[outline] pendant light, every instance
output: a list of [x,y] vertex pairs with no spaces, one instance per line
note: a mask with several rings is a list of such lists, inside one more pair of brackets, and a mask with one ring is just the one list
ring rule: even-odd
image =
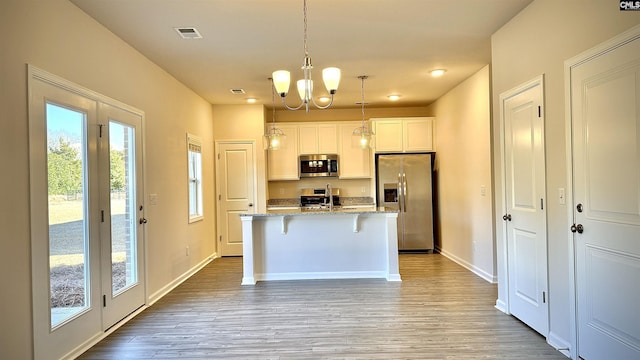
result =
[[273,79],[269,78],[271,83],[272,103],[272,121],[271,125],[266,132],[264,136],[264,145],[265,149],[270,150],[279,150],[281,143],[286,135],[282,129],[276,127],[275,123],[276,121],[275,96],[273,83]]
[[358,78],[361,79],[361,103],[360,101],[362,112],[362,125],[354,130],[352,134],[354,136],[359,137],[359,143],[361,148],[365,149],[369,148],[373,146],[373,139],[375,134],[365,123],[365,114],[364,81],[369,77],[365,75],[358,76]]
[[301,68],[303,71],[303,79],[297,81],[297,88],[301,101],[299,105],[295,107],[291,107],[286,104],[285,99],[289,91],[291,80],[290,72],[285,70],[280,70],[274,71],[272,75],[274,87],[281,98],[284,107],[290,110],[298,110],[304,106],[307,113],[311,102],[317,109],[327,109],[332,105],[334,97],[339,85],[341,74],[341,69],[334,67],[330,67],[323,69],[322,74],[325,86],[330,95],[330,102],[325,106],[318,105],[313,97],[313,83],[311,71],[313,68],[309,54],[307,42],[307,0],[303,1],[303,11],[304,31],[303,35],[304,55],[303,64]]

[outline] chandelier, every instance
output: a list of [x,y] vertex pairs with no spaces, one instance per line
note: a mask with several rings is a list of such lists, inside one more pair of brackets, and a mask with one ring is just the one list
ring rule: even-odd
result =
[[354,130],[352,134],[354,136],[359,137],[359,144],[362,149],[366,149],[373,146],[373,138],[375,134],[372,129],[366,126],[365,121],[365,113],[364,106],[365,108],[364,87],[364,81],[369,77],[365,75],[362,75],[357,77],[361,80],[361,99],[362,121],[362,125]]
[[272,103],[272,121],[271,125],[264,135],[264,148],[268,150],[279,150],[280,146],[283,139],[286,135],[283,130],[276,127],[275,123],[276,119],[275,100],[275,96],[273,83],[273,79],[269,78],[271,83]]
[[309,107],[312,103],[318,109],[328,109],[332,104],[340,82],[341,72],[339,68],[334,67],[330,67],[323,69],[322,74],[324,84],[330,95],[330,100],[328,104],[323,106],[317,104],[313,97],[313,83],[311,71],[313,68],[308,50],[307,39],[307,1],[304,0],[303,6],[304,28],[304,35],[303,39],[304,47],[304,60],[301,68],[303,71],[303,79],[297,81],[297,89],[301,102],[298,106],[292,107],[286,104],[285,99],[289,91],[291,79],[290,72],[285,70],[277,70],[272,73],[273,83],[277,93],[281,96],[284,107],[290,110],[298,110],[304,106],[306,111],[309,112]]

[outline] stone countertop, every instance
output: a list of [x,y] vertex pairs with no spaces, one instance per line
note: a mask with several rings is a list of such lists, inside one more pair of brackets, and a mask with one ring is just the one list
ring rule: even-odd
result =
[[341,207],[335,208],[331,211],[326,209],[316,210],[309,210],[288,208],[267,210],[267,213],[247,214],[243,213],[238,215],[242,217],[255,216],[259,217],[278,216],[298,216],[321,215],[329,216],[349,214],[353,215],[358,214],[371,214],[394,213],[398,213],[398,210],[392,210],[384,208],[374,208],[373,206],[365,207],[350,207]]

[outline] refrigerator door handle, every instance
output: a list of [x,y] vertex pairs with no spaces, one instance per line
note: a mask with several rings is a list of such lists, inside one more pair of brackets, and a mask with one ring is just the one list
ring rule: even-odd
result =
[[403,192],[402,190],[403,204],[403,211],[406,212],[406,208],[407,206],[406,202],[407,188],[406,174],[404,173],[403,172],[402,176]]
[[398,173],[397,192],[398,209],[401,213],[403,210],[403,203],[404,197],[402,191],[402,177],[401,179],[402,174]]

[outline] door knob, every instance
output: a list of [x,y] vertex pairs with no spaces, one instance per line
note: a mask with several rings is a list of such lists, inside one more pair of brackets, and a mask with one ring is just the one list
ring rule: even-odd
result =
[[249,207],[253,207],[253,203],[249,203],[248,205]]
[[579,205],[578,203],[576,207],[577,211],[577,212],[582,213],[583,211],[583,206],[580,202]]
[[146,218],[140,218],[139,220],[139,224],[146,224],[148,222]]
[[502,215],[504,216],[502,217],[504,221],[511,221],[512,219],[511,214],[504,214],[506,215]]
[[577,233],[581,234],[584,232],[584,228],[582,224],[573,224],[570,229],[572,233]]

